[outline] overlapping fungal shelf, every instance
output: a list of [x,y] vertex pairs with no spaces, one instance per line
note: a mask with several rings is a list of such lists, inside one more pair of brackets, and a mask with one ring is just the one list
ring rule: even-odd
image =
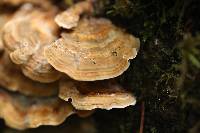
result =
[[4,119],[5,123],[12,128],[19,129],[35,128],[42,125],[59,125],[68,117],[73,114],[77,114],[81,117],[86,117],[92,114],[96,108],[102,109],[123,108],[135,104],[136,100],[133,94],[124,88],[117,82],[115,78],[122,74],[129,66],[129,60],[135,58],[138,52],[140,45],[139,39],[127,33],[122,29],[116,26],[109,20],[105,18],[95,18],[92,14],[94,10],[91,1],[84,1],[74,4],[63,12],[57,7],[47,0],[48,6],[39,6],[42,0],[10,0],[6,1],[2,0],[0,5],[8,4],[19,7],[11,13],[4,12],[0,14],[0,87],[0,118]]

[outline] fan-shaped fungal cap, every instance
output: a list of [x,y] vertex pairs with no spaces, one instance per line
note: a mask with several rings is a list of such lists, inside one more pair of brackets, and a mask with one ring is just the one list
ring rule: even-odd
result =
[[22,95],[8,92],[1,89],[0,92],[0,117],[4,119],[7,125],[13,128],[20,129],[33,128],[37,127],[41,125],[58,125],[62,123],[66,118],[74,113],[73,108],[69,103],[63,101],[56,97],[42,98],[31,97],[27,97]]
[[45,49],[45,55],[49,63],[56,69],[67,74],[72,78],[76,80],[85,81],[90,81],[106,79],[112,78],[118,76],[124,72],[128,68],[129,64],[129,59],[133,59],[137,54],[139,47],[139,39],[129,34],[125,33],[120,29],[114,26],[109,20],[103,19],[97,19],[91,18],[93,19],[83,19],[75,29],[71,32],[62,34],[62,38],[59,39],[53,43]]
[[93,9],[91,1],[87,0],[88,1],[83,1],[76,4],[70,7],[70,8],[63,12],[57,15],[55,19],[56,23],[61,27],[65,28],[66,29],[70,29],[77,26],[78,22],[80,18],[80,15],[85,12],[92,12]]
[[100,81],[88,82],[68,81],[61,81],[60,86],[60,88],[59,97],[67,101],[71,101],[72,104],[76,109],[81,110],[91,110],[97,108],[106,109],[119,108],[123,108],[130,105],[134,105],[136,103],[136,99],[135,98],[131,93],[126,91],[118,84],[109,80],[110,81]]
[[15,16],[4,26],[3,31],[3,35],[2,35],[4,43],[5,48],[10,55],[11,60],[16,64],[20,65],[23,72],[26,76],[34,80],[42,82],[52,82],[58,79],[59,79],[60,75],[47,61],[44,57],[43,52],[43,48],[54,40],[55,40],[56,36],[55,36],[58,29],[58,28],[54,22],[53,17],[54,19],[54,12],[44,11],[42,11],[38,9],[33,8],[29,9],[23,8],[24,9],[18,12],[17,12]]
[[58,84],[56,83],[41,83],[31,80],[26,77],[21,73],[19,68],[14,64],[11,62],[7,54],[5,52],[0,58],[0,86],[12,91],[17,91],[26,95],[37,96],[48,96],[57,95],[58,89]]

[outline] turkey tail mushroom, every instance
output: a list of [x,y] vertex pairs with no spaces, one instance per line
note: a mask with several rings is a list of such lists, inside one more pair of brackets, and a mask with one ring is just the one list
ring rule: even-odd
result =
[[87,13],[89,13],[93,11],[93,9],[92,2],[89,0],[85,1],[83,1],[76,4],[72,6],[68,9],[66,11],[62,12],[56,16],[55,21],[59,26],[66,29],[70,29],[76,27],[78,24],[81,14],[89,12]]
[[32,96],[40,96],[44,97],[56,95],[58,94],[58,84],[57,82],[53,83],[42,83],[34,81],[26,77],[20,72],[20,68],[19,68],[14,64],[11,61],[7,53],[4,53],[0,58],[0,86],[1,86],[8,90],[13,91],[19,92],[25,95]]
[[8,92],[1,89],[0,90],[0,117],[4,119],[6,124],[11,127],[17,129],[35,128],[42,125],[58,125],[62,123],[66,118],[75,113],[73,107],[68,103],[63,101],[56,97],[42,98],[32,97],[28,97],[18,94]]
[[135,105],[136,101],[135,97],[129,92],[127,91],[114,81],[110,80],[100,81],[88,82],[84,82],[65,80],[61,80],[60,84],[59,97],[64,100],[67,101],[71,101],[72,104],[76,109],[81,110],[92,110],[97,108],[111,110],[109,109],[116,108],[122,108],[126,107],[130,105]]
[[43,48],[47,45],[49,44],[56,39],[58,28],[55,23],[54,20],[55,12],[53,11],[43,11],[39,9],[31,7],[29,9],[23,8],[19,11],[16,14],[4,27],[3,30],[3,34],[2,36],[5,48],[5,49],[9,54],[12,61],[16,64],[20,65],[20,66],[22,70],[25,75],[33,80],[35,80],[41,82],[47,83],[55,81],[59,79],[60,75],[47,61],[44,56],[43,52]]
[[50,64],[57,70],[66,74],[72,78],[76,80],[83,81],[91,81],[107,79],[119,76],[129,67],[129,59],[135,58],[139,49],[140,43],[139,39],[129,34],[124,32],[122,29],[118,28],[112,24],[109,20],[101,18],[91,18],[89,19],[82,19],[74,30],[70,32],[66,32],[62,34],[62,37],[45,48],[45,56]]

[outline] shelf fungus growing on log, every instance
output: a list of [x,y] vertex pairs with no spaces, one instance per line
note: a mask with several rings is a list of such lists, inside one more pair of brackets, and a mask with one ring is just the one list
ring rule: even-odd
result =
[[3,34],[2,36],[4,44],[6,50],[10,55],[11,60],[16,64],[20,65],[20,66],[22,70],[25,75],[33,80],[46,83],[55,81],[59,79],[60,75],[47,61],[44,56],[43,51],[44,47],[49,44],[56,39],[56,35],[58,30],[58,28],[54,22],[54,16],[55,12],[53,11],[43,11],[39,9],[30,9],[22,8],[24,9],[18,12],[17,12],[15,16],[4,26],[3,30]]
[[[70,7],[65,11],[58,14],[59,8],[56,4],[50,4],[49,8],[34,5],[44,1],[38,0],[3,0],[3,3],[7,1],[10,5],[18,6],[13,9],[12,17],[1,20],[2,15],[0,14],[0,51],[2,50],[0,57],[0,86],[4,88],[0,88],[0,118],[4,119],[6,124],[13,128],[20,129],[35,128],[41,125],[60,125],[69,115],[76,114],[81,117],[86,117],[92,114],[96,108],[109,110],[113,108],[124,108],[131,105],[135,105],[136,99],[132,93],[118,84],[115,78],[127,70],[130,64],[129,60],[135,58],[138,52],[140,45],[139,39],[127,33],[122,29],[116,26],[109,20],[105,18],[95,18],[91,16],[94,10],[92,0],[82,1]],[[24,4],[29,2],[33,4]]]
[[72,104],[76,109],[81,110],[91,110],[97,108],[106,109],[108,110],[114,108],[122,108],[126,107],[130,105],[135,105],[136,101],[135,97],[129,92],[127,91],[114,81],[110,80],[103,81],[85,82],[79,81],[61,80],[60,85],[59,97],[64,100],[69,101],[71,101]]
[[3,118],[8,126],[18,129],[35,128],[41,125],[58,125],[62,123],[66,118],[75,113],[74,108],[68,103],[61,100],[57,97],[42,98],[32,97],[27,97],[17,93],[18,94],[5,91],[1,89],[0,90],[0,118]]
[[66,28],[64,29],[69,29],[73,28],[77,26],[80,18],[80,15],[84,13],[84,12],[89,13],[93,11],[93,9],[92,2],[89,0],[85,1],[83,1],[76,4],[65,11],[57,15],[55,18],[56,23],[61,27]]
[[62,37],[45,48],[45,55],[49,63],[57,70],[65,73],[72,78],[76,80],[83,81],[91,81],[107,79],[119,76],[129,67],[129,59],[132,59],[136,57],[140,44],[139,39],[125,32],[121,29],[113,25],[109,20],[101,18],[92,18],[86,19],[86,18],[80,20],[77,26],[71,31],[62,33]]
[[28,78],[23,75],[18,67],[10,61],[9,57],[5,52],[0,58],[0,86],[11,91],[15,91],[30,96],[46,96],[44,97],[56,95],[58,94],[58,85],[55,81],[55,83],[42,83],[34,81]]

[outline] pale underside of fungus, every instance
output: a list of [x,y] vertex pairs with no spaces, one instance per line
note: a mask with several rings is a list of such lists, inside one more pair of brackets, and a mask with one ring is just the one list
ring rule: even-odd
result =
[[110,80],[106,81],[84,82],[66,80],[62,80],[60,83],[59,97],[64,100],[67,101],[71,101],[72,105],[77,109],[80,110],[91,110],[97,108],[106,109],[108,110],[114,108],[122,108],[126,107],[130,105],[135,105],[136,101],[135,97],[129,92],[127,91],[114,81]]
[[57,70],[65,73],[72,78],[76,80],[85,81],[92,81],[112,78],[121,75],[129,66],[129,59],[135,58],[140,45],[139,39],[129,34],[125,33],[122,29],[118,28],[112,24],[109,20],[101,18],[91,18],[89,19],[82,19],[78,24],[71,32],[62,33],[62,37],[45,48],[45,55],[49,63]]
[[58,125],[62,123],[66,118],[75,113],[73,107],[68,103],[63,101],[56,97],[42,98],[31,97],[27,97],[22,95],[8,92],[1,89],[0,90],[0,117],[4,119],[7,125],[13,128],[19,129],[34,128],[35,128],[41,125]]
[[44,47],[49,44],[56,39],[56,36],[58,28],[54,22],[54,16],[55,12],[53,11],[40,11],[42,10],[35,8],[32,7],[28,8],[23,8],[19,11],[16,14],[4,27],[3,29],[3,33],[2,38],[6,52],[8,52],[12,61],[16,64],[20,65],[20,66],[22,70],[25,75],[33,80],[46,83],[55,81],[59,79],[60,75],[47,61],[44,56],[43,51]]
[[11,62],[7,54],[5,52],[4,55],[1,55],[0,60],[0,86],[4,87],[4,88],[12,91],[16,91],[26,95],[35,96],[48,96],[57,95],[58,90],[58,86],[57,83],[42,83],[34,81],[26,77],[21,73],[20,68],[19,68],[14,64]]
[[62,12],[55,17],[55,20],[57,24],[61,27],[65,28],[66,29],[70,29],[76,27],[79,21],[80,17],[80,15],[84,13],[84,12],[89,13],[93,11],[92,2],[89,0],[85,0],[87,1],[83,1],[76,4],[72,6],[68,9],[66,11]]

